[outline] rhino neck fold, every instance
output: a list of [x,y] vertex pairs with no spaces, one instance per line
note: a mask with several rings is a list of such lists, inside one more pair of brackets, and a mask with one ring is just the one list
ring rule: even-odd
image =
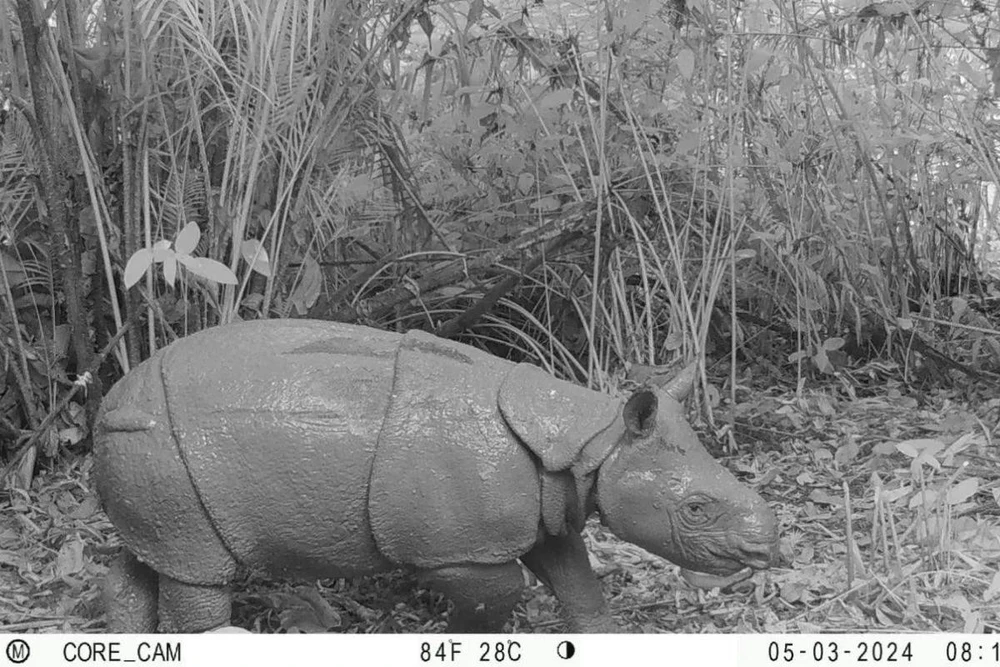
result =
[[582,530],[588,516],[594,512],[597,508],[595,496],[593,494],[595,487],[596,477],[596,473],[589,474],[575,477],[575,492],[577,524],[573,524],[577,531]]
[[546,534],[558,536],[566,534],[568,530],[581,531],[588,517],[595,507],[590,495],[594,485],[594,475],[578,477],[567,471],[551,472],[540,468],[541,492],[541,510],[542,526]]

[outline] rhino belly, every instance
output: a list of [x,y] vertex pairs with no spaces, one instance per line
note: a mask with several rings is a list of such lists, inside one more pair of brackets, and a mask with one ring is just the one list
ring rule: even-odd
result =
[[241,565],[279,578],[350,576],[384,570],[390,565],[377,550],[367,516],[368,486],[377,440],[391,391],[394,357],[399,335],[359,327],[292,320],[271,320],[209,330],[173,345],[164,357],[162,379],[167,408],[178,447],[197,492],[220,538]]

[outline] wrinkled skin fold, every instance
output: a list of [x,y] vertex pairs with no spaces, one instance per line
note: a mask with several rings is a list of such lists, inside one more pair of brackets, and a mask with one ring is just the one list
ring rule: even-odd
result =
[[126,546],[107,579],[108,629],[113,632],[197,632],[226,626],[230,619],[229,586],[244,569],[272,578],[306,579],[362,576],[397,568],[413,569],[422,584],[442,592],[454,603],[448,626],[453,631],[500,632],[523,593],[521,561],[556,593],[571,632],[616,632],[580,534],[587,516],[595,511],[615,534],[714,582],[733,580],[778,562],[776,519],[766,503],[709,455],[685,419],[681,403],[692,387],[694,367],[686,369],[661,389],[644,389],[623,400],[555,379],[532,365],[511,363],[471,347],[418,332],[399,334],[337,323],[301,320],[272,320],[239,323],[200,332],[164,348],[117,383],[104,399],[95,434],[95,481],[108,515]]

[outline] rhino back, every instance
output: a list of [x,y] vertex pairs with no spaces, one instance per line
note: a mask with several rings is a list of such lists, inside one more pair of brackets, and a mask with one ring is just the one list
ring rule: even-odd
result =
[[239,562],[255,570],[278,576],[347,576],[384,568],[373,541],[367,515],[368,483],[377,440],[390,394],[395,353],[400,335],[337,323],[288,320],[247,322],[208,330],[184,339],[164,350],[161,366],[162,385],[173,436],[198,495],[220,537]]

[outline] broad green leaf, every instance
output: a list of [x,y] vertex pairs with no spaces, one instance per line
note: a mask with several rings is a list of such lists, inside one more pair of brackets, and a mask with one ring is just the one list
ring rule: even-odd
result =
[[941,464],[934,455],[937,452],[929,451],[923,451],[910,463],[911,474],[917,476],[922,465],[926,465],[936,470],[941,470]]
[[200,277],[222,284],[237,284],[237,279],[234,273],[225,265],[215,260],[207,258],[186,256],[186,257],[180,258],[188,269]]
[[835,371],[827,356],[826,351],[821,346],[812,358],[812,360],[817,369],[824,373],[831,374]]
[[823,348],[828,351],[832,351],[840,349],[845,343],[845,339],[841,337],[832,337],[823,341]]
[[153,263],[153,251],[147,248],[141,248],[134,253],[127,262],[124,272],[123,278],[125,289],[129,288],[137,283]]
[[[171,255],[163,260],[163,270],[165,279],[168,285],[172,287],[175,286],[177,270],[177,256],[171,252]],[[182,255],[183,258],[188,258],[190,256]]]
[[271,277],[271,271],[267,252],[258,239],[247,239],[242,242],[241,247],[241,257],[249,264],[251,269],[264,276]]
[[27,274],[18,258],[11,254],[5,251],[1,251],[3,268],[6,271],[8,280],[12,288],[18,286],[27,280]]
[[908,504],[909,509],[914,509],[922,505],[928,509],[934,506],[938,497],[938,493],[933,490],[918,490],[911,498]]
[[155,243],[152,250],[152,255],[153,261],[158,263],[163,262],[170,258],[174,257],[175,254],[171,247],[171,241],[163,239]]
[[185,255],[190,255],[196,247],[200,239],[200,230],[198,226],[195,222],[189,222],[177,235],[174,246],[175,252]]

